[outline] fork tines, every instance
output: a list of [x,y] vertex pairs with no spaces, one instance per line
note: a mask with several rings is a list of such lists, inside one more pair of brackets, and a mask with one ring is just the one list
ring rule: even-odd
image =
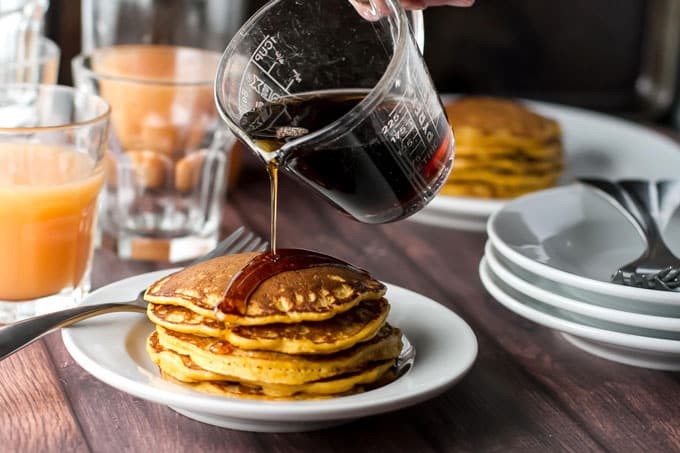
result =
[[245,227],[241,226],[228,236],[221,241],[211,252],[191,262],[192,265],[220,256],[238,253],[242,253],[256,251],[264,251],[268,248],[269,243],[251,232],[247,231]]
[[676,268],[669,266],[656,273],[649,274],[637,273],[628,273],[618,270],[612,277],[612,282],[630,286],[648,289],[671,290],[676,290],[680,289],[680,268]]

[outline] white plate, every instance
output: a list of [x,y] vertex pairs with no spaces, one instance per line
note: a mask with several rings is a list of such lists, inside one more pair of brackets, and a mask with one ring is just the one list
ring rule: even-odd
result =
[[[501,256],[528,271],[550,280],[579,289],[608,296],[637,301],[641,304],[665,304],[669,314],[680,315],[680,296],[678,292],[643,289],[614,284],[609,281],[611,275],[622,265],[638,257],[645,250],[644,242],[631,222],[615,207],[595,191],[579,184],[574,184],[526,195],[508,203],[490,218],[487,227],[488,238]],[[680,209],[666,227],[666,242],[673,251],[680,254]],[[648,307],[653,310],[659,307]]]
[[533,298],[538,301],[569,312],[582,315],[590,318],[618,324],[635,328],[650,329],[649,335],[680,340],[680,318],[675,318],[642,314],[604,307],[590,303],[588,300],[580,300],[569,297],[557,291],[544,288],[544,282],[539,278],[527,280],[513,273],[511,269],[507,268],[498,260],[491,244],[487,242],[485,249],[485,258],[490,270],[506,285],[524,295]]
[[520,316],[542,325],[559,331],[570,336],[565,336],[571,343],[587,352],[621,363],[647,368],[674,371],[680,371],[680,341],[656,338],[610,330],[589,324],[588,318],[580,317],[581,322],[564,319],[564,311],[538,301],[508,288],[500,280],[489,268],[484,257],[479,266],[480,278],[485,288],[499,303]]
[[489,241],[490,246],[493,250],[495,258],[503,267],[524,280],[530,282],[535,286],[555,294],[563,295],[577,300],[586,301],[592,305],[596,305],[620,311],[679,319],[680,315],[680,306],[672,303],[654,303],[636,298],[622,297],[591,291],[545,278],[541,273],[534,273],[518,265],[501,254],[497,248]]
[[[680,167],[680,144],[650,129],[622,119],[582,109],[541,102],[523,101],[530,108],[559,122],[563,132],[566,165],[561,180],[562,184],[569,183],[577,177],[606,177],[612,179],[637,178],[676,178]],[[409,218],[418,222],[465,230],[484,231],[487,218],[507,201],[438,195],[423,210]],[[441,96],[445,102],[454,96]]]
[[[473,331],[459,316],[436,302],[417,293],[389,284],[387,297],[391,304],[390,322],[401,329],[416,349],[415,363],[407,373],[396,381],[385,386],[362,394],[319,401],[287,402],[267,402],[220,397],[203,393],[162,380],[156,367],[147,356],[144,343],[154,327],[143,314],[125,313],[104,315],[84,321],[62,331],[63,340],[69,352],[77,363],[97,378],[118,389],[138,397],[166,405],[191,418],[214,425],[249,431],[272,432],[289,432],[319,429],[362,417],[394,410],[415,404],[441,393],[462,378],[472,365],[477,355],[477,342]],[[166,275],[170,271],[160,271],[128,278],[99,289],[88,297],[88,303],[96,303],[134,298],[140,290]]]

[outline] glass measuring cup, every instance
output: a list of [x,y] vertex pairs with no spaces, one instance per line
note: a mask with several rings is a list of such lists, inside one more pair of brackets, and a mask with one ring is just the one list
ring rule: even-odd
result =
[[415,213],[432,199],[446,180],[452,164],[454,143],[452,132],[414,37],[422,34],[422,16],[416,11],[412,34],[406,13],[396,0],[371,0],[371,4],[380,14],[376,21],[368,21],[361,17],[347,0],[273,0],[257,12],[241,29],[228,45],[219,64],[215,86],[218,111],[232,131],[266,162],[276,161],[280,169],[306,184],[344,212],[365,223],[383,223],[397,220]]

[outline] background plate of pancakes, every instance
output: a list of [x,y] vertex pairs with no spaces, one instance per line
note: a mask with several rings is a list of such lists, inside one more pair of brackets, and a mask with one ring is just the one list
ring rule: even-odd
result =
[[[401,329],[417,351],[414,364],[404,375],[389,384],[358,394],[318,400],[296,401],[267,401],[211,395],[162,379],[158,369],[147,353],[147,339],[155,327],[144,314],[130,313],[109,314],[90,319],[62,331],[63,340],[69,352],[77,363],[98,379],[118,389],[138,397],[169,406],[176,411],[196,420],[218,426],[250,431],[267,432],[292,432],[319,429],[362,417],[386,412],[412,405],[430,398],[444,391],[462,378],[472,365],[477,355],[477,341],[470,327],[453,312],[429,298],[393,285],[389,285],[386,296],[392,306],[387,320]],[[89,296],[87,303],[98,303],[134,299],[139,292],[173,271],[165,270],[128,278],[99,289]]]
[[[409,219],[417,222],[464,230],[484,231],[488,217],[515,196],[514,191],[524,185],[525,193],[555,185],[566,185],[578,177],[595,177],[613,179],[650,179],[675,178],[680,167],[680,145],[652,129],[615,117],[582,109],[541,102],[516,100],[531,111],[549,120],[535,127],[537,118],[528,117],[518,112],[508,111],[506,116],[517,120],[522,137],[487,134],[481,142],[477,133],[484,127],[490,128],[501,122],[496,111],[485,109],[465,113],[474,127],[457,129],[453,120],[456,139],[456,154],[452,176],[437,197],[421,211]],[[553,165],[555,131],[549,119],[556,122],[561,130],[562,154],[562,166]],[[442,99],[447,106],[458,98],[453,95],[442,95]],[[484,115],[489,115],[489,125],[484,124]],[[510,153],[509,149],[520,150],[519,155]],[[475,190],[479,196],[470,196]]]

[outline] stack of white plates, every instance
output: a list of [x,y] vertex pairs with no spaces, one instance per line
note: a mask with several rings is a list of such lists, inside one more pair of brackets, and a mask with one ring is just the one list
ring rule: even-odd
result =
[[[481,280],[488,291],[502,305],[521,316],[558,331],[572,344],[588,352],[613,361],[654,369],[680,370],[680,292],[659,291],[623,286],[609,282],[611,274],[624,264],[636,258],[643,252],[645,245],[637,230],[623,213],[595,191],[584,186],[575,184],[528,195],[508,203],[490,218],[487,227],[489,238],[480,267]],[[665,228],[666,243],[680,256],[680,209]]]

